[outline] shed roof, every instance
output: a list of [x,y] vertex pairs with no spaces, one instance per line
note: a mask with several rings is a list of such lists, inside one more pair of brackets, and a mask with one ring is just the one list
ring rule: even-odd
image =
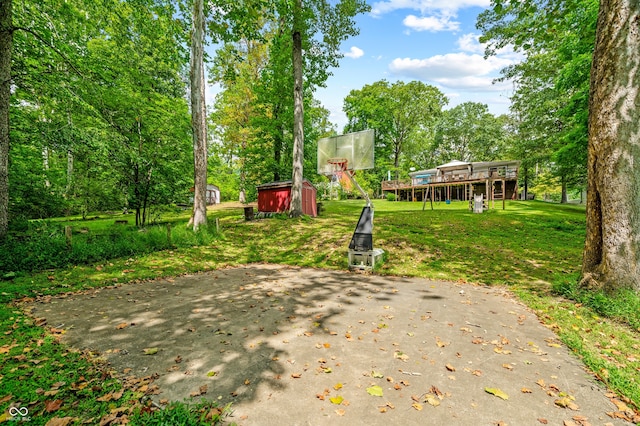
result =
[[[292,185],[292,180],[288,180],[284,181],[278,181],[261,184],[256,186],[257,190],[264,189],[271,189],[291,187]],[[311,184],[311,182],[306,179],[303,179],[303,185],[306,184],[314,188],[316,187]]]

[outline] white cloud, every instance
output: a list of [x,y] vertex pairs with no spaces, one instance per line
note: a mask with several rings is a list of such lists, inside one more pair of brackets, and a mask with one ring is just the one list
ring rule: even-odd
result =
[[480,35],[471,33],[462,36],[458,38],[457,43],[460,50],[464,52],[483,54],[485,49],[485,45],[479,42]]
[[455,21],[451,21],[451,17],[446,15],[440,16],[417,17],[414,15],[409,15],[403,20],[403,24],[413,30],[418,31],[429,31],[433,32],[444,31],[456,31],[459,29],[460,23]]
[[[472,33],[468,33],[458,38],[457,42],[456,42],[460,51],[471,53],[484,54],[487,44],[485,43],[479,43],[480,35]],[[517,62],[524,60],[524,55],[514,51],[512,45],[508,45],[496,51],[494,56],[504,59],[508,59]]]
[[512,59],[497,57],[490,57],[486,59],[477,54],[457,53],[450,53],[443,55],[438,55],[423,59],[397,58],[390,63],[389,68],[393,74],[435,83],[448,88],[466,90],[482,90],[491,91],[504,90],[511,83],[497,84],[492,84],[497,72],[503,68],[514,63]]
[[374,16],[379,16],[392,11],[403,9],[417,10],[423,13],[429,11],[437,11],[446,12],[453,14],[458,10],[474,6],[479,7],[486,8],[490,6],[490,0],[389,0],[385,1],[380,1],[373,3],[371,13]]
[[364,55],[364,51],[356,46],[352,46],[349,52],[344,53],[344,56],[354,59],[360,58]]

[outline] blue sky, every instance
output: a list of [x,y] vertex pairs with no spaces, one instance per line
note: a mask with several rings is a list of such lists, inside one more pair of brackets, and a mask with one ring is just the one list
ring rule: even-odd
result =
[[493,79],[499,76],[499,70],[518,61],[520,56],[505,48],[495,57],[483,59],[484,47],[478,42],[479,32],[475,27],[477,15],[490,4],[490,0],[399,0],[369,1],[373,11],[355,18],[361,33],[343,43],[342,50],[345,55],[340,62],[340,67],[332,70],[333,76],[328,79],[326,88],[317,89],[316,96],[331,113],[331,121],[336,124],[340,134],[347,118],[342,111],[343,100],[350,91],[382,79],[392,82],[418,80],[438,87],[449,99],[447,109],[467,101],[486,103],[492,113],[497,115],[508,112],[510,94],[513,87],[509,82],[492,84]]
[[[327,80],[326,88],[317,88],[315,96],[331,114],[330,118],[341,134],[347,120],[342,110],[344,98],[353,90],[383,79],[390,82],[418,80],[438,87],[449,99],[446,109],[468,101],[480,102],[488,105],[490,112],[496,115],[508,112],[510,95],[513,87],[510,82],[492,84],[501,69],[518,61],[521,57],[507,48],[499,52],[497,56],[484,59],[484,49],[478,40],[480,34],[475,25],[478,14],[490,5],[490,0],[367,0],[372,8],[371,12],[355,18],[361,34],[345,41],[341,49],[345,56],[340,61],[340,67],[329,70],[334,74]],[[219,88],[209,87],[206,100],[211,104]]]

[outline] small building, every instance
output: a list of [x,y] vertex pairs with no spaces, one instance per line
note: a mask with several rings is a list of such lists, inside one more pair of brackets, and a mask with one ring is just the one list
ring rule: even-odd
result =
[[221,195],[219,187],[215,185],[211,184],[207,184],[206,195],[206,201],[207,205],[218,204],[220,203],[220,195]]
[[[290,210],[292,180],[287,181],[281,181],[262,184],[257,186],[258,194],[258,211],[261,213],[284,213]],[[316,195],[316,189],[308,180],[304,179],[302,186],[302,213],[313,217],[317,216]]]
[[[219,187],[215,185],[211,184],[207,184],[206,193],[205,197],[207,205],[219,204],[221,200],[221,195]],[[195,203],[193,195],[189,200],[191,204]],[[188,190],[192,193],[196,192],[195,191],[195,187],[192,187]]]

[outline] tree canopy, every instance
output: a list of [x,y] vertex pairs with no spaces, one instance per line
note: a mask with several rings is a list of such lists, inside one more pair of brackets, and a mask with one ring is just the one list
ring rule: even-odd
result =
[[399,81],[391,84],[384,79],[357,90],[352,90],[344,101],[344,110],[347,116],[348,122],[344,129],[345,133],[369,129],[376,130],[376,163],[383,171],[389,167],[393,168],[397,180],[400,173],[400,163],[405,152],[418,150],[426,151],[435,127],[442,113],[443,106],[449,101],[440,90],[433,86],[416,81],[406,83]]

